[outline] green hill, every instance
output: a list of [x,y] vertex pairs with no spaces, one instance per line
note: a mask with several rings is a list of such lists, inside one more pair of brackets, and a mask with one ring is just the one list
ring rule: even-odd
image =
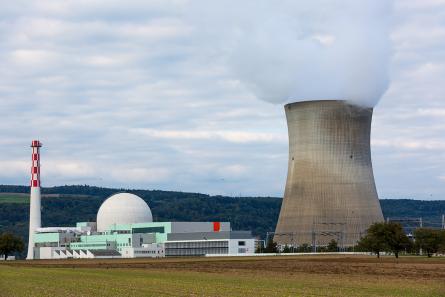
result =
[[0,193],[0,204],[5,203],[11,203],[28,204],[29,202],[29,194],[23,193]]
[[[152,190],[136,190],[104,188],[89,186],[61,186],[61,187],[42,188],[42,226],[71,226],[80,221],[95,221],[97,211],[102,202],[109,196],[117,192],[126,191],[133,193],[143,198],[149,204],[155,221],[230,221],[234,230],[252,230],[255,235],[264,237],[266,233],[274,230],[281,204],[281,199],[270,197],[237,197],[213,196],[202,194]],[[29,187],[21,186],[0,185],[0,232],[9,230],[27,239],[29,211]],[[422,217],[425,225],[439,227],[441,223],[441,215],[445,213],[445,201],[426,201],[403,199],[389,199],[380,201],[385,217]]]

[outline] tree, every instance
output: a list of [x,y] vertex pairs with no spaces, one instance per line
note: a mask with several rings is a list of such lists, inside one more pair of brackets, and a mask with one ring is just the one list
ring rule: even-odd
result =
[[445,254],[445,230],[441,230],[439,233],[440,238],[441,238],[440,242],[441,242],[440,244],[437,252],[440,253]]
[[426,253],[429,258],[432,254],[437,253],[445,244],[445,231],[436,230],[428,228],[419,228],[414,231],[415,242],[415,246],[420,249]]
[[404,232],[403,228],[400,223],[393,222],[385,223],[385,236],[384,241],[386,246],[386,250],[390,252],[394,253],[395,257],[398,258],[399,252],[409,248],[411,245],[411,241]]
[[14,235],[10,233],[4,233],[0,235],[0,254],[4,255],[4,259],[6,260],[8,256],[14,252],[21,252],[24,248],[24,244],[21,238]]
[[406,235],[402,227],[399,223],[393,222],[382,222],[378,223],[375,223],[370,226],[365,237],[361,238],[358,244],[359,248],[366,251],[370,251],[376,253],[378,258],[380,256],[380,252],[385,251],[394,253],[395,257],[398,258],[400,251],[404,250],[410,247],[411,243],[410,239]]
[[282,251],[282,253],[291,253],[291,251],[292,251],[290,246],[286,245],[285,245]]
[[264,250],[265,253],[278,253],[278,250],[277,243],[273,241],[273,237],[271,236],[270,236],[267,242],[266,248]]
[[362,250],[372,252],[376,254],[379,259],[380,253],[385,250],[386,246],[384,238],[385,230],[385,223],[374,223],[369,227],[365,236],[360,239],[358,243],[358,247]]
[[338,250],[338,245],[336,240],[332,239],[329,243],[327,247],[327,251],[330,252],[337,252]]

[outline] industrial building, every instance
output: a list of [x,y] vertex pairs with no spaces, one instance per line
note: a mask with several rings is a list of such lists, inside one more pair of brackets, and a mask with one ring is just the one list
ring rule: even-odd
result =
[[229,222],[153,222],[151,210],[145,201],[136,195],[128,193],[118,193],[105,200],[99,209],[96,222],[78,222],[75,227],[57,227],[37,228],[33,235],[32,258],[37,259],[95,258],[125,258],[148,257],[184,256],[201,256],[208,255],[249,254],[254,253],[255,245],[255,240],[250,231],[232,231]]
[[143,199],[133,194],[127,193],[118,193],[106,199],[99,208],[96,222],[78,222],[75,227],[41,227],[40,153],[41,141],[33,140],[31,145],[32,153],[29,239],[27,259],[107,258],[125,258],[148,257],[221,255],[253,254],[255,250],[255,240],[250,231],[232,231],[229,222],[153,222],[152,211]]
[[354,105],[342,100],[322,100],[291,103],[285,106],[289,138],[289,154],[288,173],[284,197],[274,237],[277,244],[297,246],[304,244],[315,246],[327,245],[333,238],[341,247],[353,246],[373,222],[384,221],[378,198],[372,169],[370,143],[370,137],[373,109]]

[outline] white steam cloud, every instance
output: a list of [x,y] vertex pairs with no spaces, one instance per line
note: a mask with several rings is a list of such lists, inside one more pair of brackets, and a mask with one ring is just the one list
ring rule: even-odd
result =
[[375,106],[388,87],[389,83],[388,65],[391,54],[389,34],[393,1],[377,0],[342,0],[338,1],[324,0],[275,1],[259,0],[227,1],[194,1],[194,13],[199,12],[200,23],[197,29],[215,37],[221,41],[209,46],[218,46],[230,67],[233,76],[247,86],[260,99],[276,103],[323,99],[340,99],[366,106]]

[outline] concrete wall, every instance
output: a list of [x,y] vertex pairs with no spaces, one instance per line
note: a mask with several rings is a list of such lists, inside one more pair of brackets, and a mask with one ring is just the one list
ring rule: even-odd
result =
[[136,234],[132,234],[132,247],[136,248],[140,247],[145,244],[149,244],[156,243],[156,236],[155,234],[151,234],[135,233]]
[[[171,225],[171,233],[183,233],[204,232],[214,232],[214,227],[215,227],[213,222],[172,222]],[[219,231],[230,231],[230,223],[228,222],[215,222],[218,223],[220,228]]]
[[196,240],[231,239],[253,239],[252,235],[250,231],[222,231],[220,232],[204,232],[182,233],[170,233],[167,237],[168,241],[176,241],[192,240]]
[[158,244],[154,243],[156,244],[146,244],[145,243],[143,247],[133,248],[123,248],[121,253],[123,258],[148,258],[146,257],[156,258],[165,257],[164,249],[164,245],[162,244]]
[[255,239],[251,238],[246,238],[242,239],[230,239],[229,242],[229,254],[251,254],[255,252]]
[[[35,259],[60,259],[67,258],[67,256],[65,256],[66,252],[65,248],[59,247],[42,247],[38,248],[34,248]],[[55,252],[59,250],[60,255]]]
[[289,153],[288,174],[283,201],[274,238],[279,244],[289,244],[300,245],[306,243],[310,244],[325,245],[333,239],[346,246],[354,245],[371,223],[384,220],[382,214],[375,185],[371,161],[370,141],[371,123],[373,110],[348,104],[343,101],[309,101],[289,104],[285,106],[289,136]]

